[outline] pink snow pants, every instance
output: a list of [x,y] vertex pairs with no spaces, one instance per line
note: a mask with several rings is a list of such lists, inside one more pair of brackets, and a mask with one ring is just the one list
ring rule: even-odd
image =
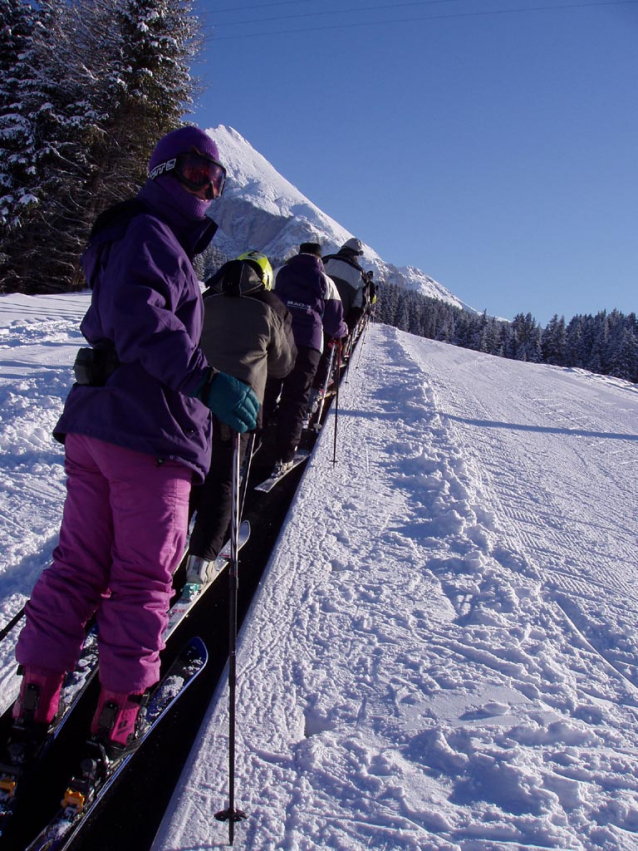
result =
[[54,673],[73,669],[81,650],[87,621],[96,612],[99,631],[99,673],[102,686],[115,692],[140,693],[159,680],[159,658],[172,590],[172,575],[182,556],[187,533],[191,470],[182,464],[167,461],[159,464],[155,457],[81,435],[68,434],[65,442],[67,491],[58,547],[54,550],[52,565],[41,574],[26,608],[27,619],[15,649],[18,663]]

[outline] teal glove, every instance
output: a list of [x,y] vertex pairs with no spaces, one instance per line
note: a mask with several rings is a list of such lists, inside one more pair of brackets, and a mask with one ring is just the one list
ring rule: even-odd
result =
[[216,417],[236,431],[242,433],[255,428],[260,404],[253,390],[245,383],[225,373],[217,372],[212,375],[212,380],[205,383],[195,395],[209,408]]

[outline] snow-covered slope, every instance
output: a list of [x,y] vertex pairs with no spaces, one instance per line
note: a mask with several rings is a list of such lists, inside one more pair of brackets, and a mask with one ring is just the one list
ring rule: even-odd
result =
[[[332,424],[326,426],[241,638],[239,654],[237,804],[250,818],[237,827],[236,844],[246,851],[314,850],[508,851],[547,848],[574,851],[638,849],[638,572],[637,541],[638,387],[586,374],[499,359],[373,326],[340,397],[337,464],[332,465]],[[219,847],[227,829],[210,818],[227,796],[227,695],[224,688],[211,708],[153,851]]]
[[[248,851],[538,851],[638,851],[638,387],[587,373],[500,359],[375,326],[370,328],[341,389],[336,464],[332,464],[333,419],[328,421],[241,635],[238,659],[236,805],[250,816],[236,828],[235,847]],[[20,607],[55,545],[63,497],[62,451],[49,434],[68,389],[86,295],[0,298],[0,624]],[[211,849],[226,845],[228,828],[212,815],[227,806],[227,692],[222,687],[211,706],[152,851]],[[17,692],[12,636],[0,644],[0,708],[8,706]]]
[[[296,253],[301,242],[316,241],[321,243],[326,254],[337,250],[352,234],[323,212],[289,182],[234,129],[221,125],[207,131],[219,146],[221,157],[228,170],[229,176],[226,189],[221,199],[212,205],[211,214],[220,227],[213,244],[227,256],[233,257],[250,248],[260,250],[276,260],[283,260]],[[364,268],[375,270],[375,278],[389,283],[403,285],[429,296],[469,309],[455,296],[440,284],[414,267],[399,268],[384,261],[372,247],[365,245]]]

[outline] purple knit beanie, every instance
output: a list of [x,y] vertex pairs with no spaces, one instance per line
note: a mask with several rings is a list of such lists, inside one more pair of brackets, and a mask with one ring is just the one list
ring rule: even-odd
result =
[[[194,149],[202,154],[219,162],[219,152],[216,144],[209,135],[197,127],[193,126],[185,126],[172,131],[159,140],[151,156],[149,163],[149,173],[159,165],[173,158],[182,153],[187,153]],[[202,200],[191,194],[170,173],[162,174],[155,178],[155,182],[161,185],[163,189],[169,193],[189,218],[203,219],[211,202],[207,200]]]

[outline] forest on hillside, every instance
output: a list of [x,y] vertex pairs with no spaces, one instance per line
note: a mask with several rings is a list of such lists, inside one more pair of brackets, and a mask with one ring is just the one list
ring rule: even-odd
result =
[[511,322],[460,309],[449,304],[394,285],[380,286],[376,317],[380,321],[416,335],[499,356],[524,361],[585,369],[596,373],[618,377],[636,383],[638,379],[638,318],[635,312],[625,315],[618,310],[602,311],[594,315],[576,315],[567,322],[563,316],[555,315],[543,329],[530,313],[517,315]]

